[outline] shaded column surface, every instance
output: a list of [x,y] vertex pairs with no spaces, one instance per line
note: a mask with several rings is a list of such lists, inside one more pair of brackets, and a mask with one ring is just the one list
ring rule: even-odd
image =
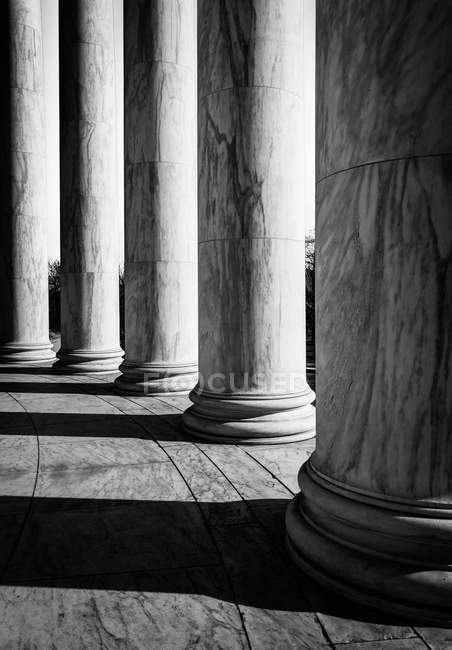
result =
[[61,276],[61,346],[57,368],[68,372],[105,372],[117,370],[123,353],[119,345],[119,269],[115,215],[116,190],[115,185],[115,125],[113,15],[112,0],[59,0],[60,78]]
[[317,190],[317,403],[318,431],[316,451],[299,473],[301,493],[288,509],[287,524],[290,550],[295,561],[310,574],[342,594],[384,610],[408,616],[413,620],[452,625],[452,217],[452,60],[449,53],[452,36],[452,3],[417,0],[397,3],[356,0],[340,3],[320,0],[317,12],[318,183]]
[[196,219],[196,178],[195,174],[196,130],[196,0],[128,0],[124,5],[125,130],[125,360],[121,367],[122,375],[116,380],[116,388],[123,392],[159,393],[187,391],[195,385],[197,368]]
[[0,360],[11,362],[43,361],[55,358],[49,340],[46,197],[46,179],[43,98],[43,76],[41,30],[41,6],[39,0],[7,0],[0,4],[0,35],[2,92],[0,130],[0,167],[1,179],[0,202]]
[[289,0],[277,3],[260,0],[231,0],[221,3],[204,1],[198,4],[199,106],[198,110],[199,236],[199,347],[200,381],[191,394],[194,404],[184,415],[185,430],[197,436],[211,439],[278,442],[283,438],[296,440],[314,435],[314,395],[305,380],[305,330],[303,184],[302,3]]

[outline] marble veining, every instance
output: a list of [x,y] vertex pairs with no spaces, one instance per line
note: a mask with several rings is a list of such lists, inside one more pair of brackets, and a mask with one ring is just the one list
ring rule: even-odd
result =
[[271,88],[282,89],[302,97],[303,69],[302,65],[295,65],[294,62],[303,62],[303,2],[294,2],[290,0],[273,1],[259,0],[226,0],[222,2],[211,2],[207,0],[200,0],[198,11],[198,35],[199,79],[200,95],[204,96],[227,88],[259,86]]
[[[201,243],[199,250],[200,270],[199,274],[200,312],[200,368],[207,378],[215,373],[224,373],[230,382],[229,390],[233,392],[263,392],[258,381],[246,387],[246,372],[250,378],[261,373],[267,377],[271,373],[304,374],[305,356],[302,341],[305,320],[302,283],[304,259],[304,242],[279,239],[258,239],[221,240]],[[294,283],[300,288],[300,292],[294,293]],[[280,390],[287,393],[289,386],[283,386]],[[294,345],[299,340],[301,345]]]
[[58,369],[64,366],[72,372],[105,372],[117,369],[123,353],[119,345],[119,313],[117,236],[114,216],[115,194],[115,142],[113,16],[113,6],[111,0],[96,2],[77,0],[71,3],[60,2],[60,117],[61,185],[60,189],[61,219],[61,306],[62,322]]
[[232,88],[200,100],[199,112],[199,242],[214,239],[262,237],[304,240],[304,223],[302,209],[304,197],[303,168],[302,102],[295,96],[272,88]]
[[199,348],[200,382],[191,395],[194,405],[184,414],[184,427],[189,434],[237,441],[243,436],[250,443],[262,437],[274,442],[284,435],[303,438],[314,435],[314,411],[310,404],[313,398],[305,380],[304,325],[304,177],[310,162],[304,160],[303,61],[303,2],[228,1],[215,3],[200,1],[198,9],[198,181],[199,301]]
[[317,281],[320,287],[317,330],[324,345],[318,346],[317,373],[319,439],[315,457],[316,466],[323,472],[351,485],[396,496],[447,502],[452,498],[451,444],[449,431],[452,414],[452,391],[450,377],[452,362],[452,227],[447,212],[452,200],[452,160],[451,156],[385,163],[353,170],[323,181],[318,188],[318,215],[319,263]]
[[329,97],[318,104],[317,121],[317,175],[318,181],[329,174],[358,164],[391,158],[452,152],[452,133],[450,127],[450,117],[452,102],[452,70],[446,63],[450,58],[450,36],[452,21],[452,7],[450,2],[414,0],[367,2],[348,0],[338,13],[335,2],[320,0],[317,6],[317,97]]
[[41,34],[41,8],[39,0],[12,0],[2,6],[0,18],[1,28],[1,74],[3,81],[4,99],[2,103],[0,131],[0,144],[2,151],[0,170],[2,177],[0,196],[2,251],[0,269],[0,293],[2,297],[2,308],[0,312],[0,356],[3,360],[18,361],[46,360],[54,357],[48,337],[48,323],[46,189],[44,132],[43,73]]
[[122,375],[115,380],[118,391],[134,394],[188,391],[196,382],[197,360],[197,332],[196,181],[196,3],[192,0],[153,0],[149,2],[131,0],[125,4],[124,22],[125,90],[125,360],[121,367]]
[[299,472],[300,492],[288,508],[286,517],[288,548],[293,560],[312,577],[356,601],[408,620],[452,627],[452,560],[452,452],[450,431],[452,420],[452,224],[449,213],[452,200],[451,109],[452,65],[449,53],[452,30],[452,6],[450,2],[374,2],[366,0],[337,3],[322,0],[318,3],[317,104],[318,163],[316,252],[317,448]]

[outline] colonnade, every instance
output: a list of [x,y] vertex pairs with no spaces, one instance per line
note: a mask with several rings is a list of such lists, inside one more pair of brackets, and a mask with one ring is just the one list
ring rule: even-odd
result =
[[[287,518],[288,549],[296,563],[320,581],[351,598],[422,621],[452,624],[452,453],[452,362],[451,77],[452,4],[433,0],[376,3],[371,0],[317,1],[317,449],[300,471],[300,494],[289,507]],[[314,397],[305,380],[303,177],[306,173],[303,48],[304,2],[293,0],[198,0],[185,0],[126,0],[124,13],[125,83],[125,355],[115,389],[128,393],[190,392],[193,405],[182,418],[187,435],[224,442],[269,443],[297,441],[314,435]],[[112,0],[60,1],[62,347],[56,367],[69,372],[103,372],[117,369],[121,358],[118,336],[118,291],[114,229]],[[3,362],[49,361],[45,235],[42,73],[39,0],[10,0],[2,5],[2,80],[9,93],[1,123],[2,175],[0,356]]]

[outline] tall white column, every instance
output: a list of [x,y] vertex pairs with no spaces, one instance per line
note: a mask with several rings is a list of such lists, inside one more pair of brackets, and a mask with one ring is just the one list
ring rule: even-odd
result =
[[0,201],[0,360],[11,362],[38,362],[55,358],[49,340],[47,245],[45,146],[44,139],[43,74],[41,32],[41,0],[5,0],[0,6],[0,64],[2,87],[0,130],[0,172],[1,178]]
[[316,248],[317,394],[318,438],[315,452],[299,473],[300,495],[292,502],[287,515],[289,550],[303,570],[340,594],[418,624],[424,622],[452,626],[452,92],[452,3],[423,0],[393,2],[319,0],[317,14],[317,244]]
[[303,84],[303,4],[296,0],[227,0],[223,2],[200,0],[198,4],[199,136],[199,348],[200,382],[190,395],[194,404],[184,415],[185,431],[199,437],[224,441],[275,442],[308,438],[314,436],[314,395],[307,385],[305,375],[305,330],[303,180],[304,171]]
[[119,345],[119,264],[117,247],[115,170],[116,138],[115,124],[113,7],[112,0],[60,0],[59,8],[60,16],[60,165],[61,187],[60,193],[61,215],[61,346],[57,368],[69,372],[109,372],[117,370],[123,353]]
[[117,389],[123,392],[154,393],[190,390],[196,381],[197,359],[196,222],[196,0],[128,0],[124,6],[125,124],[125,359],[121,367],[122,375],[115,380]]

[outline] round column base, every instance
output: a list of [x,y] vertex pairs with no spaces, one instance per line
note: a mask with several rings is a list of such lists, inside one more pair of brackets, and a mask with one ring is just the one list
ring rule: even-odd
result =
[[124,352],[121,347],[110,350],[73,350],[69,351],[65,350],[61,350],[57,353],[58,361],[53,365],[53,371],[64,374],[110,374],[118,371]]
[[315,436],[315,409],[311,403],[316,395],[307,387],[303,393],[286,395],[235,394],[231,396],[205,392],[196,387],[190,394],[190,398],[194,404],[183,414],[183,429],[187,434],[203,440],[227,443],[254,444],[279,444],[304,440]]
[[197,364],[178,364],[168,365],[151,363],[147,364],[137,364],[125,361],[120,366],[121,375],[116,378],[114,385],[115,390],[120,394],[150,396],[170,394],[171,395],[186,395],[196,383],[198,376],[198,369]]
[[418,502],[375,495],[363,491],[351,490],[330,481],[316,471],[309,460],[302,468],[299,476],[301,492],[289,505],[286,516],[287,546],[292,559],[306,574],[337,593],[361,604],[387,613],[400,615],[408,623],[452,627],[452,509],[448,506]]
[[0,346],[0,363],[17,364],[30,364],[53,361],[56,358],[50,340],[45,342],[33,344],[29,343],[8,343]]

